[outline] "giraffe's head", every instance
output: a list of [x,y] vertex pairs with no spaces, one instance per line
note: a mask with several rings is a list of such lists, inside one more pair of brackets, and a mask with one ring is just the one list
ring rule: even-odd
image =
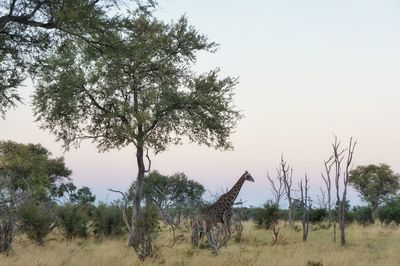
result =
[[249,171],[244,171],[246,172],[242,175],[242,179],[243,178],[248,181],[254,182],[254,180],[252,176],[251,177],[250,173],[247,172]]

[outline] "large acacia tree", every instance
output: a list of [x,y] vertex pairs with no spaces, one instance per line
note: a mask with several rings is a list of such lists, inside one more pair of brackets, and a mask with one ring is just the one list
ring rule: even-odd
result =
[[178,22],[167,24],[158,20],[147,12],[136,12],[131,18],[122,21],[117,30],[107,36],[106,42],[113,43],[113,48],[99,50],[79,40],[67,40],[54,51],[37,70],[39,80],[34,98],[34,109],[38,121],[68,147],[85,139],[92,139],[101,152],[134,144],[138,169],[133,198],[133,211],[132,220],[129,226],[130,244],[137,248],[141,240],[137,224],[141,217],[140,203],[142,199],[144,175],[147,171],[144,158],[149,148],[155,153],[166,150],[169,145],[181,143],[184,136],[190,141],[222,149],[232,148],[229,137],[241,116],[232,103],[233,91],[238,79],[229,77],[220,79],[218,69],[199,75],[192,70],[200,51],[215,52],[217,45],[198,33],[195,28],[189,25],[185,17],[180,18]]
[[[35,62],[41,59],[44,53],[59,43],[61,39],[70,38],[78,38],[86,42],[95,48],[100,50],[110,45],[102,41],[104,35],[107,35],[109,30],[115,26],[115,21],[124,12],[116,12],[121,0],[0,0],[0,115],[4,115],[7,109],[16,105],[21,99],[17,89],[26,77],[26,70]],[[131,0],[129,4],[135,3],[135,7],[145,8],[156,4],[155,0]],[[110,13],[111,8],[115,11]]]

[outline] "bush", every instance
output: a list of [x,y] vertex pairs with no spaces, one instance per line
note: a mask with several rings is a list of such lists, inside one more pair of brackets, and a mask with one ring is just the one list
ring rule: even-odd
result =
[[142,210],[142,216],[140,220],[136,221],[136,226],[140,229],[139,232],[140,236],[139,237],[141,240],[138,246],[133,246],[140,259],[143,260],[147,257],[155,257],[159,255],[159,247],[157,246],[155,241],[161,229],[159,222],[159,218],[157,207],[153,204],[147,204]]
[[318,209],[311,209],[309,213],[309,221],[312,223],[316,223],[324,221],[327,217],[328,213],[326,209],[320,208]]
[[56,211],[60,226],[63,230],[67,238],[70,239],[74,237],[88,237],[88,227],[90,220],[90,212],[88,209],[89,206],[84,206],[69,204],[65,204],[67,205],[57,207]]
[[105,204],[99,204],[94,212],[94,231],[95,235],[100,236],[116,236],[120,235],[125,232],[125,225],[123,221],[121,208],[115,205],[108,206]]
[[378,209],[378,213],[377,215],[379,219],[382,223],[388,224],[392,222],[396,223],[397,225],[400,224],[400,197],[396,197],[396,198],[390,200],[386,202],[383,206]]
[[370,207],[364,206],[354,206],[351,213],[354,220],[358,223],[365,226],[365,225],[372,224],[373,224],[372,211]]
[[45,237],[50,231],[51,225],[54,221],[54,216],[51,211],[50,205],[42,202],[37,202],[33,200],[30,200],[23,203],[18,210],[18,214],[21,225],[21,230],[27,234],[28,238],[35,241],[37,245],[42,245]]
[[279,209],[277,205],[269,201],[265,204],[263,208],[258,209],[256,214],[256,218],[255,220],[258,226],[266,229],[270,229],[278,222],[279,218]]

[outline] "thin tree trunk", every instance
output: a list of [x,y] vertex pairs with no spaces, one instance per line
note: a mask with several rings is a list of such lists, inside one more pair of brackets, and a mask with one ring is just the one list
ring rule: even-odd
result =
[[333,241],[336,242],[336,222],[334,222],[333,225]]
[[341,235],[340,233],[341,241],[341,245],[345,246],[344,245],[346,244],[345,233],[345,208],[344,203],[342,203],[343,205],[340,211],[340,227]]
[[377,216],[377,214],[378,206],[373,206],[371,212],[371,214],[373,222],[375,222],[375,220]]
[[129,237],[129,245],[132,245],[136,249],[141,242],[142,238],[141,229],[139,225],[141,218],[141,213],[140,204],[142,199],[145,170],[144,159],[144,148],[143,141],[138,141],[137,149],[136,154],[138,169],[136,184],[134,191],[133,200],[133,209],[131,225],[133,229]]
[[289,227],[292,228],[293,220],[293,206],[291,202],[289,202],[288,215],[288,219]]

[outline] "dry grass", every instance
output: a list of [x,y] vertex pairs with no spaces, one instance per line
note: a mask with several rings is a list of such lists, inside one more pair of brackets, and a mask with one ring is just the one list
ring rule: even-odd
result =
[[186,235],[187,241],[177,244],[172,248],[168,247],[171,237],[166,231],[159,239],[160,255],[155,259],[150,259],[143,263],[138,261],[131,248],[127,248],[125,239],[106,240],[99,242],[92,240],[82,240],[66,241],[59,235],[50,236],[43,247],[36,246],[24,237],[19,235],[14,244],[15,254],[7,257],[0,255],[0,265],[47,265],[51,266],[56,265],[156,265],[160,264],[169,265],[200,265],[204,266],[219,265],[307,265],[308,261],[322,262],[324,266],[335,265],[349,265],[353,266],[360,265],[366,266],[371,265],[400,265],[400,229],[383,228],[378,225],[363,227],[355,225],[349,226],[347,232],[348,245],[344,247],[333,243],[331,230],[320,230],[310,231],[309,240],[303,244],[301,240],[301,232],[281,230],[281,238],[278,244],[272,245],[273,234],[269,231],[256,229],[252,223],[247,222],[243,234],[243,240],[240,244],[233,241],[229,242],[227,248],[222,248],[218,256],[212,255],[210,251],[205,249],[192,249],[190,245],[190,235]]

